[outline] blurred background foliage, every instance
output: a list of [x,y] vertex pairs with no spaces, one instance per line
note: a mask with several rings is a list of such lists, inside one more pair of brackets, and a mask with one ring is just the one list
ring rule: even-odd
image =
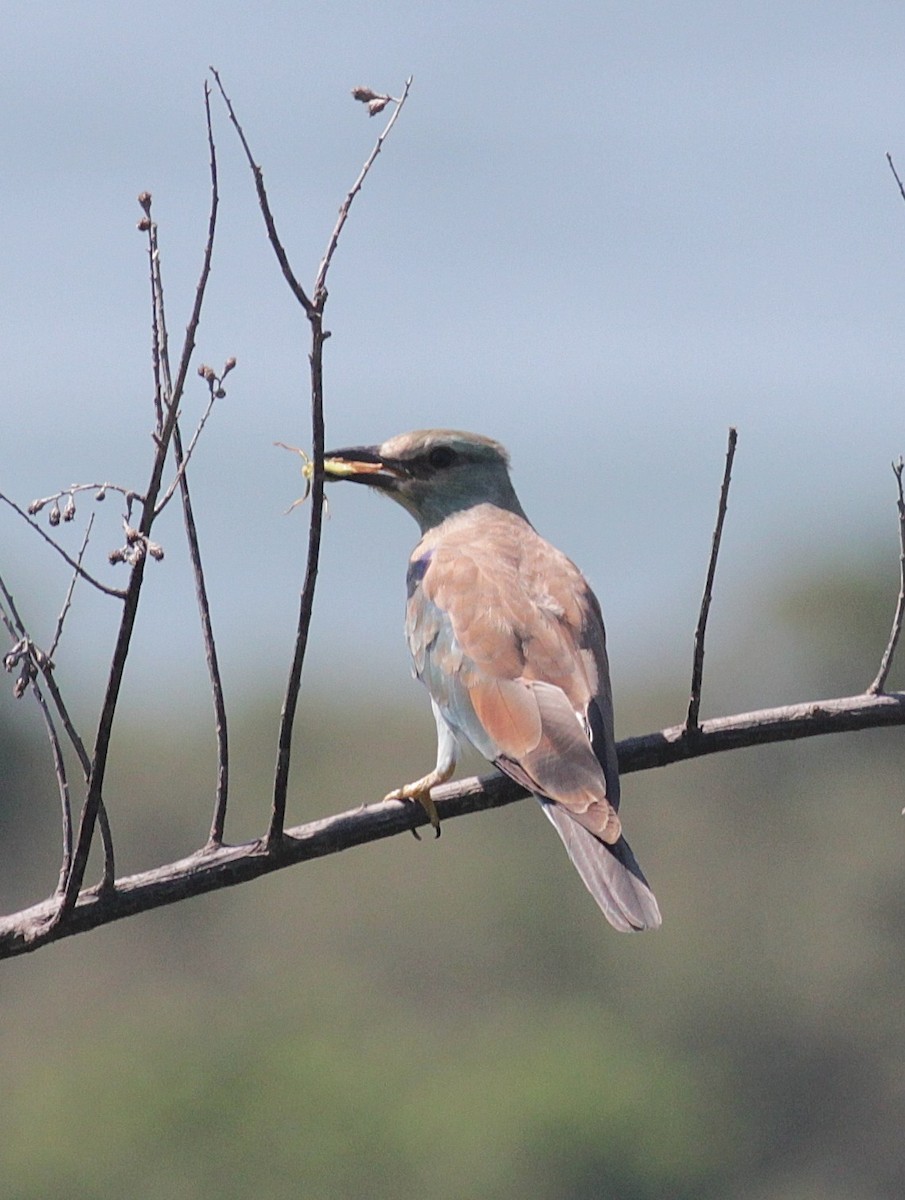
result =
[[[630,837],[656,888],[666,920],[657,936],[619,937],[601,919],[533,803],[448,823],[439,842],[397,838],[283,872],[266,880],[126,921],[1,965],[3,1084],[0,1090],[0,1177],[8,1200],[283,1197],[591,1200],[881,1198],[905,1195],[902,1131],[905,1061],[902,731],[894,729],[733,753],[627,778],[624,813]],[[739,710],[750,695],[761,705],[861,691],[871,680],[884,643],[895,595],[895,564],[865,552],[757,583],[723,615],[705,675],[705,716]],[[416,685],[403,696],[340,693],[320,682],[308,688],[298,735],[293,822],[372,800],[432,760],[432,720]],[[204,709],[120,728],[108,793],[122,873],[153,865],[205,840],[212,790],[213,743]],[[57,821],[47,755],[23,705],[0,708],[0,890],[5,911],[48,893],[57,873]],[[243,696],[233,715],[234,777],[229,837],[236,841],[263,829],[281,682],[274,678]],[[639,733],[682,717],[687,683],[680,676],[623,683],[617,715],[620,734]],[[749,632],[754,609],[768,634]]]

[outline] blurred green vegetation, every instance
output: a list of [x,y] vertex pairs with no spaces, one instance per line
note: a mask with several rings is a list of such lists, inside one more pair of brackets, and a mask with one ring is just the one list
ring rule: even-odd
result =
[[[639,1200],[744,1197],[754,1200],[877,1200],[905,1195],[905,1096],[903,731],[891,730],[750,750],[626,778],[624,815],[629,836],[658,893],[666,923],[658,935],[627,937],[612,932],[592,905],[547,824],[531,802],[447,824],[440,842],[398,838],[293,869],[259,882],[139,917],[1,965],[0,1179],[5,1200],[312,1198]],[[874,674],[895,599],[895,577],[864,562],[831,564],[745,601],[768,617],[769,637],[739,627],[708,656],[704,713],[742,707],[731,700],[757,680],[764,704],[861,691]],[[374,798],[432,761],[432,719],[415,685],[405,698],[359,697],[351,708],[324,694],[305,696],[291,819],[296,822]],[[182,713],[154,731],[121,728],[108,793],[123,872],[152,865],[204,841],[211,797],[212,736],[201,720]],[[47,893],[57,870],[56,809],[44,750],[27,721],[0,727],[0,887],[5,911]],[[233,715],[232,840],[264,828],[279,687]],[[639,733],[683,715],[687,683],[677,677],[619,696],[619,733]]]

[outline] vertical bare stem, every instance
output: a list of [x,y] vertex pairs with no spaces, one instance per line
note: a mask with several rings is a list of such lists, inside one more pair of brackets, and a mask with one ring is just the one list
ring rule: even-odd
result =
[[300,605],[292,662],[281,714],[271,817],[267,838],[268,849],[275,850],[282,840],[285,818],[293,727],[301,683],[301,677],[312,615],[322,529],[324,476],[323,465],[325,438],[323,408],[323,345],[325,338],[321,313],[311,316],[312,346],[310,355],[313,471],[310,521],[306,570]]
[[[203,264],[192,313],[187,327],[175,385],[170,380],[162,281],[155,223],[150,219],[151,197],[145,193],[139,199],[148,219],[154,322],[155,405],[158,419],[155,435],[156,449],[148,487],[142,503],[138,532],[146,538],[150,537],[169,448],[176,428],[179,406],[195,342],[212,255],[214,220],[210,220]],[[102,795],[114,719],[135,624],[147,557],[143,554],[134,562],[123,600],[123,609],[99,720],[86,798],[82,809],[71,868],[64,888],[56,921],[62,921],[75,905],[83,880],[99,810],[102,805]],[[208,90],[205,86],[205,105],[209,115]]]
[[[217,778],[215,804],[208,844],[216,847],[222,844],[228,797],[229,756],[227,717],[222,683],[197,532],[186,473],[182,472],[179,482],[185,528],[195,583],[196,593],[213,702],[218,753],[217,758]],[[174,431],[174,452],[177,469],[181,470],[183,462],[183,448],[178,425]]]
[[703,675],[704,649],[706,628],[710,607],[724,521],[727,509],[731,474],[737,441],[737,430],[730,426],[724,472],[720,495],[717,519],[712,541],[711,554],[695,637],[690,699],[685,725],[686,735],[698,731]]
[[[14,598],[0,576],[0,593],[9,613],[0,604],[0,618],[6,626],[11,636],[19,638],[30,647],[29,656],[35,672],[39,671],[69,739],[77,755],[87,783],[90,770],[90,761],[82,739],[75,728],[56,681],[51,654],[42,652],[34,645],[18,612]],[[35,678],[32,677],[31,688],[41,711],[50,744],[61,802],[63,854],[59,887],[70,868],[72,856],[72,824],[70,791],[58,734],[45,698]],[[101,803],[99,813],[104,849],[104,867],[103,886],[111,883],[114,877],[114,853],[111,830],[105,809]],[[53,644],[57,644],[71,599],[74,583],[80,573],[76,569],[61,611]],[[90,521],[78,559],[80,565],[87,543],[91,525]]]
[[[41,711],[51,748],[60,799],[62,824],[62,859],[57,888],[58,894],[62,891],[71,866],[73,836],[70,795],[65,763],[59,738],[51,713],[38,683],[35,679],[32,683],[32,691]],[[110,848],[110,858],[112,863],[112,842]]]
[[[214,810],[208,844],[216,847],[222,843],[228,797],[229,759],[227,714],[200,548],[185,468],[186,462],[178,423],[173,434],[175,460],[183,509],[184,523],[194,578],[213,703],[217,744],[217,779]],[[201,305],[211,266],[219,200],[216,149],[212,131],[209,86],[205,83],[204,94],[210,162],[211,198],[207,239],[202,270],[196,292],[195,314],[200,317]],[[186,365],[194,343],[193,331],[197,324],[197,317],[189,327],[192,332],[183,351],[183,361]]]
[[905,462],[901,457],[891,465],[897,481],[897,503],[899,522],[900,556],[900,587],[889,639],[876,677],[867,690],[868,694],[878,695],[884,691],[886,683],[900,635],[905,614],[905,498],[903,498],[903,473]]

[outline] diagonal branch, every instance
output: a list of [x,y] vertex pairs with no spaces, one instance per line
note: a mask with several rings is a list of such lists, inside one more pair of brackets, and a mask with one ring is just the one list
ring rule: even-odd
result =
[[86,528],[81,547],[76,559],[77,568],[73,574],[58,618],[57,623],[50,647],[47,653],[47,658],[52,660],[61,639],[64,623],[70,609],[75,586],[79,577],[79,572],[89,541],[95,518],[95,514],[91,513]]
[[[181,432],[179,436],[179,449],[176,473],[168,488],[157,504],[155,512],[155,518],[159,516],[181,485],[190,461],[217,399],[216,389],[211,389],[206,407],[200,418],[187,447],[183,451],[182,446]],[[174,434],[174,444],[176,439]]]
[[[260,842],[202,851],[162,867],[120,879],[112,891],[85,890],[65,918],[54,924],[55,904],[51,899],[0,920],[0,959],[27,953],[49,943],[132,915],[255,879],[283,868],[409,831],[429,821],[424,809],[410,802],[392,801],[357,808],[287,830],[275,851]],[[626,774],[724,751],[827,734],[905,724],[905,692],[878,695],[863,695],[795,705],[702,721],[693,740],[687,739],[685,723],[620,742],[618,748],[620,772]],[[528,795],[508,778],[496,774],[435,788],[433,795],[443,821],[514,803]]]
[[[90,760],[82,740],[75,727],[55,678],[52,655],[59,638],[78,575],[76,571],[70,584],[57,624],[54,642],[50,652],[44,653],[31,639],[19,613],[13,596],[0,575],[0,619],[12,637],[18,639],[17,651],[13,652],[12,663],[25,659],[15,691],[20,696],[25,682],[30,682],[31,690],[40,709],[50,745],[61,803],[63,854],[59,888],[71,867],[72,847],[72,827],[70,790],[59,736],[45,697],[36,679],[39,673],[70,741],[78,757],[86,782],[90,773]],[[114,876],[114,856],[111,827],[102,802],[98,811],[104,848],[104,885],[112,883]],[[80,562],[87,546],[93,519],[93,514],[86,531],[79,557]]]
[[905,201],[905,185],[899,175],[895,167],[891,154],[887,151],[886,158],[889,166],[898,186],[900,194]]
[[262,168],[256,163],[243,129],[237,118],[231,101],[224,88],[218,71],[212,65],[210,69],[227,109],[230,120],[238,135],[254,178],[259,203],[268,235],[284,277],[293,294],[310,319],[315,310],[315,306],[307,295],[292,269],[285,250],[279,238],[264,184]]
[[52,538],[45,532],[41,525],[37,522],[15,502],[0,491],[0,500],[8,505],[50,545],[78,575],[102,593],[121,600],[125,599],[126,594],[125,590],[107,586],[95,578],[74,559]]

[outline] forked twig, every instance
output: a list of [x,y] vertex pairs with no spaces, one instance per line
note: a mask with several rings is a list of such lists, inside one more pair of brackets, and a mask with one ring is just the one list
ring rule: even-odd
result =
[[713,535],[709,566],[695,636],[690,698],[685,725],[686,734],[694,734],[699,728],[699,716],[702,686],[706,628],[710,608],[724,520],[726,515],[731,475],[737,440],[737,430],[730,426],[723,478],[720,495],[717,519]]
[[[211,71],[241,143],[254,179],[258,199],[268,238],[284,277],[293,295],[304,311],[311,328],[310,366],[312,449],[311,509],[305,575],[301,593],[292,660],[281,713],[274,781],[273,801],[266,846],[270,852],[278,851],[283,841],[293,729],[310,626],[317,574],[323,515],[323,459],[325,442],[323,404],[323,344],[329,336],[323,325],[323,315],[327,297],[326,278],[350,209],[399,114],[411,87],[412,79],[408,80],[391,116],[343,203],[316,275],[312,300],[299,282],[278,233],[262,173],[217,70],[211,66]],[[392,97],[383,97],[389,103]]]
[[892,466],[897,485],[897,504],[899,524],[900,558],[900,587],[889,639],[883,655],[877,675],[867,690],[868,694],[877,695],[883,693],[901,632],[905,610],[905,497],[903,497],[903,473],[905,462],[901,456]]
[[280,848],[283,842],[293,726],[301,683],[301,677],[312,616],[323,520],[323,462],[325,443],[323,397],[323,343],[329,335],[323,328],[323,313],[327,298],[326,279],[339,238],[353,202],[378,155],[408,95],[412,80],[409,76],[402,95],[344,202],[316,276],[313,307],[306,309],[312,336],[310,357],[312,445],[311,511],[305,577],[301,595],[293,657],[281,714],[271,818],[266,845],[271,852]]
[[346,197],[340,209],[338,218],[317,273],[314,288],[314,302],[322,309],[326,296],[321,299],[326,283],[326,278],[340,235],[348,217],[351,206],[380,152],[407,99],[414,77],[408,76],[401,97],[397,100],[391,97],[380,97],[395,104],[395,108],[363,166],[355,182]]
[[179,438],[180,448],[178,457],[176,474],[158,504],[155,511],[155,517],[159,516],[180,486],[201,434],[211,414],[215,402],[218,397],[215,389],[211,389],[206,407],[200,418],[187,447],[182,450],[181,433]]

